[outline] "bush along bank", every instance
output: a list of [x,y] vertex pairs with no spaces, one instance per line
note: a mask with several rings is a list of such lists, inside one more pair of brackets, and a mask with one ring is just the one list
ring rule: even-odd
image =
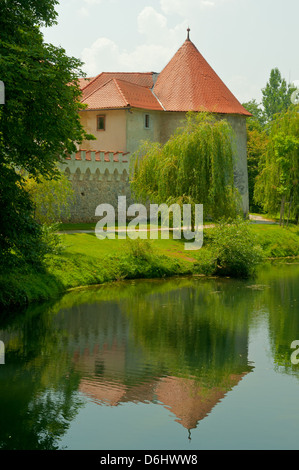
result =
[[55,249],[52,254],[47,254],[43,265],[37,268],[29,265],[8,269],[0,275],[0,305],[8,307],[24,305],[30,302],[46,300],[60,295],[70,289],[126,279],[148,278],[160,278],[181,275],[190,275],[195,274],[225,276],[239,278],[253,277],[257,268],[266,258],[286,256],[299,256],[299,229],[288,230],[275,226],[255,226],[240,220],[228,222],[221,222],[211,229],[205,229],[203,247],[197,251],[182,251],[183,242],[170,240],[151,241],[147,240],[122,240],[121,249],[115,250],[112,240],[106,240],[106,245],[99,245],[102,251],[96,252],[91,246],[91,242],[97,239],[92,235],[78,235],[78,252],[72,250],[69,245],[59,250]]

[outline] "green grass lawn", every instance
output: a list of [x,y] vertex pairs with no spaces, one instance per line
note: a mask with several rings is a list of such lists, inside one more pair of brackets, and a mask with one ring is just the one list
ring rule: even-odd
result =
[[[70,289],[118,280],[140,278],[162,278],[166,276],[200,274],[212,274],[214,254],[209,245],[210,235],[213,228],[204,228],[204,247],[197,251],[190,251],[184,250],[184,240],[149,240],[146,244],[120,239],[105,239],[99,240],[94,233],[64,233],[60,235],[63,247],[60,254],[48,255],[46,259],[46,268],[38,271],[29,266],[0,274],[0,305],[21,305],[27,302],[45,300],[61,294]],[[251,224],[250,229],[256,236],[258,244],[262,247],[264,255],[269,258],[288,257],[299,256],[299,227],[282,228],[277,225],[261,224]]]
[[257,224],[252,224],[251,229],[253,233],[257,235],[258,242],[262,247],[266,257],[273,258],[295,256],[299,256],[299,226],[291,226],[287,228],[280,227],[279,225]]
[[[262,224],[256,224],[252,223],[251,228],[252,232],[257,236],[259,242],[264,250],[267,257],[276,257],[299,256],[299,227],[295,226],[291,226],[288,228],[283,228],[278,225]],[[126,245],[126,240],[110,239],[99,240],[94,233],[87,234],[83,233],[77,233],[75,234],[63,234],[62,237],[67,253],[78,253],[96,257],[117,253],[122,251]],[[165,240],[160,239],[156,240],[150,240],[150,242],[156,250],[162,254],[172,257],[177,257],[182,259],[191,260],[196,256],[196,252],[184,250],[184,240]],[[203,233],[208,233],[211,229],[205,228]]]

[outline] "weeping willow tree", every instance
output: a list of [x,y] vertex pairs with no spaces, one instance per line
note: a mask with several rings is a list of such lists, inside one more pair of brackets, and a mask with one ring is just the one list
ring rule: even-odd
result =
[[234,156],[233,147],[234,137],[232,128],[226,120],[220,120],[207,113],[188,113],[185,126],[177,130],[165,145],[147,142],[143,143],[134,156],[131,172],[131,186],[134,196],[141,201],[159,204],[203,204],[205,217],[207,216],[214,219],[235,217],[241,208],[239,194],[234,184]]
[[281,114],[277,114],[275,118],[271,123],[269,135],[269,141],[265,152],[259,164],[259,174],[257,177],[254,192],[254,197],[255,201],[262,205],[263,209],[270,214],[276,215],[280,210],[280,225],[288,224],[290,218],[294,220],[298,223],[299,215],[299,110],[299,106],[291,107],[287,112]]

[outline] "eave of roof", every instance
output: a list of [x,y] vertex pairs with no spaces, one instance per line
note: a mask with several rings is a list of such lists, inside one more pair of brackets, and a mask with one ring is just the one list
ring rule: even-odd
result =
[[149,88],[131,83],[120,79],[112,78],[107,82],[84,99],[82,99],[82,103],[87,104],[89,110],[102,109],[116,109],[132,107],[137,108],[151,110],[164,110]]

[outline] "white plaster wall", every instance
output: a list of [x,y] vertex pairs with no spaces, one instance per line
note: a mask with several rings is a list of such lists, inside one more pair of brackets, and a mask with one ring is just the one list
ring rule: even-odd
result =
[[[142,141],[160,142],[161,126],[161,118],[162,112],[158,111],[148,111],[137,109],[133,109],[127,112],[127,151],[131,153],[135,152],[139,147]],[[149,129],[145,128],[145,114],[148,114],[150,117],[150,125]]]
[[[80,116],[81,122],[85,130],[89,133],[93,134],[96,138],[96,140],[88,141],[84,141],[80,147],[80,148],[88,150],[97,150],[126,152],[127,145],[126,138],[127,140],[126,131],[126,110],[99,110],[97,111],[81,111]],[[106,115],[106,127],[105,131],[101,131],[97,130],[97,115]]]

